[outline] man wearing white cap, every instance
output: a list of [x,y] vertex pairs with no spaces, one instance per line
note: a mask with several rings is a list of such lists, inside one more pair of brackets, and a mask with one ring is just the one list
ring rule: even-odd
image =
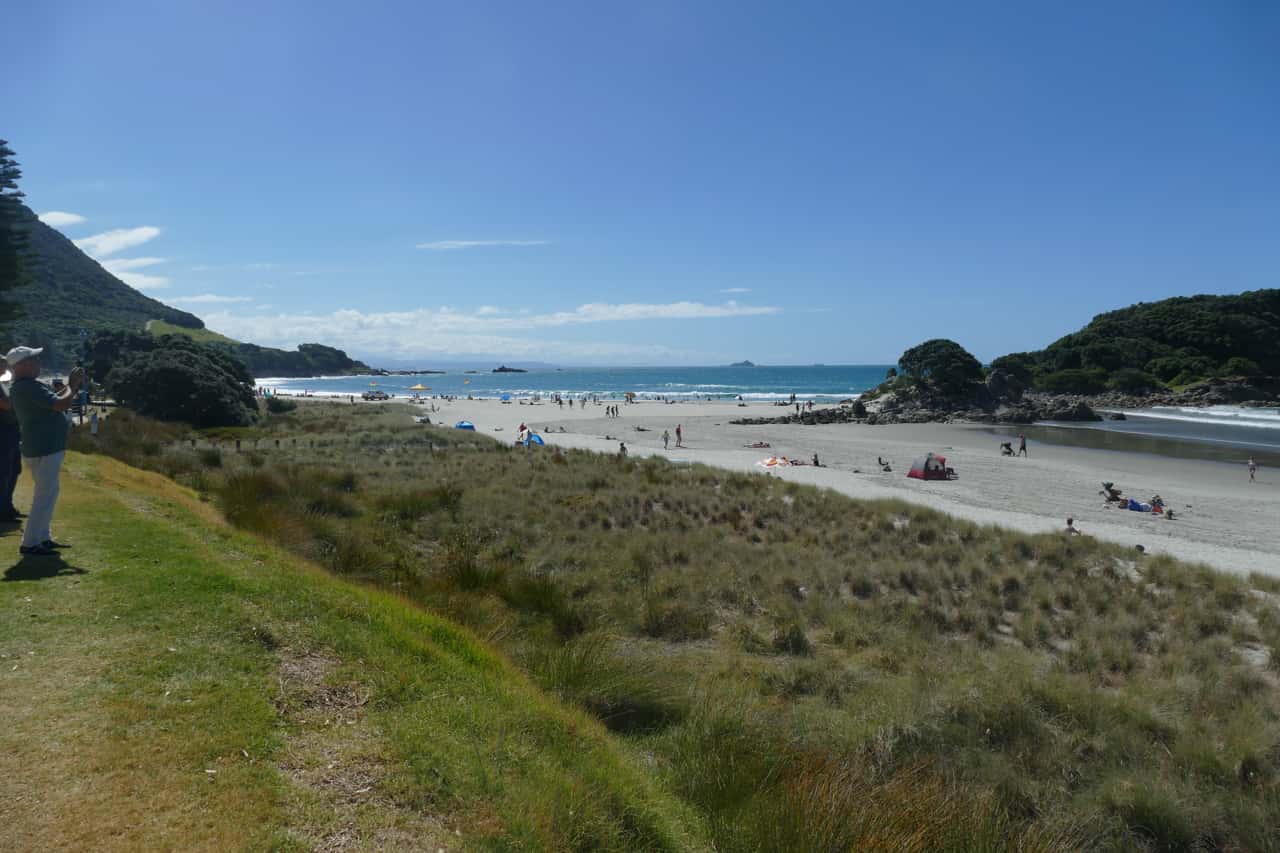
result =
[[50,556],[56,554],[56,548],[64,547],[52,539],[50,525],[59,492],[60,469],[65,453],[69,424],[64,413],[73,405],[84,378],[83,368],[76,368],[71,372],[67,385],[56,393],[37,379],[41,372],[40,355],[43,349],[20,346],[10,350],[6,357],[13,379],[10,389],[10,402],[19,421],[22,437],[22,454],[33,477],[34,489],[31,508],[26,520],[20,553],[29,556]]

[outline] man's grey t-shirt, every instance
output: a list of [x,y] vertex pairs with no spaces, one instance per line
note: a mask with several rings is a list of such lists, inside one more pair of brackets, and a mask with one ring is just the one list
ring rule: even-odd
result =
[[66,450],[69,422],[63,414],[52,408],[57,399],[49,387],[34,379],[24,378],[13,381],[9,393],[10,401],[19,422],[22,436],[22,456],[28,458],[41,457]]

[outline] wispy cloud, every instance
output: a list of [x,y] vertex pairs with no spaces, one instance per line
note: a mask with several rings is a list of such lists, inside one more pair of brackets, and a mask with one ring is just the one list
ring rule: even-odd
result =
[[39,220],[52,227],[57,228],[78,224],[86,221],[85,217],[81,215],[69,212],[59,211],[48,211],[38,215]]
[[668,303],[587,304],[568,311],[536,313],[485,306],[474,311],[460,311],[446,307],[395,312],[370,313],[347,309],[325,314],[233,314],[226,312],[204,317],[207,322],[233,337],[287,348],[306,341],[326,342],[353,351],[410,357],[499,353],[514,357],[627,359],[695,357],[703,354],[653,346],[606,342],[565,342],[522,336],[518,333],[598,323],[650,320],[683,320],[741,317],[776,314],[782,309],[769,306],[748,306],[730,302],[714,306],[695,302]]
[[245,296],[231,296],[208,293],[191,296],[170,298],[165,301],[174,304],[223,304],[244,303],[254,301],[253,297]]
[[136,258],[109,258],[99,261],[102,267],[128,285],[139,290],[150,290],[167,288],[170,284],[170,279],[164,276],[140,273],[138,270],[164,263],[165,259],[157,257],[140,257]]
[[149,267],[165,262],[165,259],[156,257],[140,257],[136,258],[125,258],[107,259],[100,262],[103,267],[114,274],[118,275],[123,272]]
[[134,228],[111,230],[73,241],[75,245],[96,258],[102,258],[123,250],[144,244],[158,236],[161,232],[160,228],[153,226],[142,226]]
[[723,288],[718,292],[725,294],[743,294],[752,292],[750,288],[739,287]]
[[170,279],[164,276],[153,275],[133,272],[114,273],[116,277],[128,285],[140,291],[163,289],[170,286]]
[[416,248],[435,251],[490,247],[535,246],[547,245],[551,241],[541,240],[439,240],[441,241],[426,242],[417,244]]

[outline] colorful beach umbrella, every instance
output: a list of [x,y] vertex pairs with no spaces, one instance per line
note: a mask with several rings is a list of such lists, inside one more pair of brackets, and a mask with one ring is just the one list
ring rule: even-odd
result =
[[429,390],[428,387],[419,383],[407,389],[413,391],[420,391]]

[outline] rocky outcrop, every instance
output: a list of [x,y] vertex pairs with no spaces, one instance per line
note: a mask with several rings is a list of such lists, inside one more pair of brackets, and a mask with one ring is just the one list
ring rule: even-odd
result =
[[975,383],[971,393],[960,399],[940,396],[918,388],[882,393],[872,399],[863,398],[837,406],[775,417],[748,418],[732,421],[736,424],[762,424],[793,423],[809,425],[840,423],[878,424],[948,422],[1027,424],[1044,421],[1085,422],[1104,420],[1097,410],[1145,409],[1155,406],[1202,406],[1226,404],[1269,406],[1280,405],[1280,377],[1212,379],[1177,392],[1170,391],[1141,395],[1112,392],[1096,395],[1050,394],[1024,390],[1016,377],[995,369],[984,384]]

